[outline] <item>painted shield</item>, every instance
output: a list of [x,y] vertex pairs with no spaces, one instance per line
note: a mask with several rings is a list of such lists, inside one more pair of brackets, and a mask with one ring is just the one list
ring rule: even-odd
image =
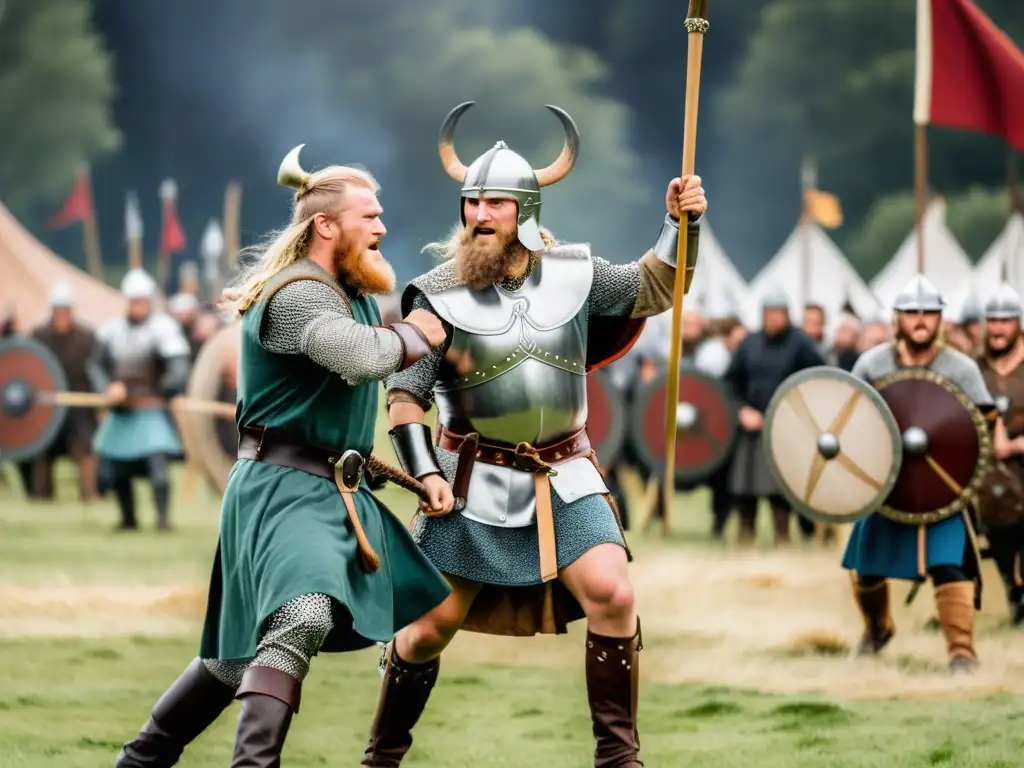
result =
[[0,339],[0,459],[14,462],[29,460],[43,453],[55,440],[67,417],[67,407],[36,402],[36,393],[66,391],[68,387],[67,376],[58,358],[47,346],[28,338]]
[[[187,410],[177,414],[183,443],[188,460],[199,466],[210,482],[223,492],[231,469],[236,460],[237,444],[237,431],[233,419],[197,410]],[[240,336],[240,323],[233,323],[218,331],[201,348],[192,369],[187,390],[187,398],[196,400],[234,402],[225,396],[236,389],[237,383]]]
[[876,382],[875,386],[895,417],[901,435],[903,459],[897,482],[879,512],[892,520],[913,525],[937,522],[958,514],[977,496],[992,457],[992,443],[985,417],[957,386],[942,376],[926,369],[907,369],[893,373]]
[[861,519],[876,511],[890,494],[897,481],[902,459],[900,433],[896,419],[880,395],[871,385],[839,368],[823,366],[803,370],[787,378],[778,388],[765,412],[763,445],[769,468],[783,494],[801,515],[822,523],[845,523]]
[[626,420],[626,410],[621,394],[615,387],[605,371],[599,370],[590,373],[587,377],[587,405],[588,409],[587,434],[596,453],[599,463],[604,467],[613,467],[618,461],[625,438]]
[[[677,483],[692,484],[707,480],[731,454],[737,431],[736,408],[724,385],[717,379],[693,368],[685,367],[680,372],[677,414],[676,460],[675,473]],[[638,388],[633,405],[630,429],[638,458],[655,477],[664,475],[666,446],[665,422],[667,406],[668,375],[665,370]]]

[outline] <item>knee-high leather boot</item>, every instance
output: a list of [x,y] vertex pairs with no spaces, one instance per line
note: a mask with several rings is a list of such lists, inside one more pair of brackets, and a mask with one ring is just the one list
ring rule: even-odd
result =
[[586,644],[586,681],[596,743],[595,768],[642,768],[643,764],[639,758],[640,741],[637,724],[638,708],[639,653],[642,647],[639,617],[635,636],[628,638],[617,638],[598,635],[588,630]]
[[978,666],[977,658],[973,644],[974,609],[974,583],[970,581],[945,583],[935,588],[934,593],[941,627],[946,640],[951,672],[971,672]]
[[209,727],[232,701],[235,695],[235,689],[217,680],[197,657],[154,705],[149,720],[134,739],[125,743],[115,763],[115,768],[169,768],[176,765],[185,747]]
[[864,632],[855,652],[856,656],[876,656],[890,641],[896,631],[891,613],[889,587],[887,579],[871,586],[862,586],[854,575],[852,582],[855,597],[865,622]]
[[385,648],[384,674],[376,712],[371,729],[370,741],[360,765],[376,768],[394,768],[400,765],[401,761],[412,745],[412,730],[424,710],[439,673],[440,657],[424,664],[410,664],[397,656],[393,641]]
[[236,696],[241,702],[241,712],[239,717],[231,768],[280,768],[282,750],[294,713],[298,713],[301,689],[301,681],[287,673],[271,667],[259,666],[250,666],[244,674]]

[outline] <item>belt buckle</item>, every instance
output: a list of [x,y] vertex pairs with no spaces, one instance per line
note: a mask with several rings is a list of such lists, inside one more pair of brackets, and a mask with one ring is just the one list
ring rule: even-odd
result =
[[365,463],[364,459],[360,452],[354,449],[349,449],[342,454],[341,458],[337,461],[336,466],[340,467],[341,482],[345,490],[353,492],[357,490],[361,484],[364,475]]

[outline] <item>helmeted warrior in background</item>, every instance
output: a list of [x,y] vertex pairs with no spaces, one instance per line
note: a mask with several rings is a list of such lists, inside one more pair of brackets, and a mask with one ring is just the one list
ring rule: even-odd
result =
[[1024,625],[1024,484],[1024,338],[1021,333],[1022,313],[1022,298],[1009,284],[1003,283],[984,306],[985,334],[984,351],[979,360],[980,368],[1001,418],[1001,426],[997,428],[994,438],[994,453],[998,464],[986,478],[979,500],[979,513],[985,527],[991,553],[1004,582],[1013,625]]
[[121,513],[120,529],[137,529],[132,481],[137,476],[147,477],[152,486],[159,529],[169,529],[170,483],[170,462],[182,454],[182,446],[167,411],[168,399],[185,391],[190,369],[190,348],[180,326],[167,314],[154,310],[152,305],[157,289],[156,282],[141,268],[128,271],[121,284],[121,291],[128,300],[127,314],[108,320],[96,330],[97,350],[89,365],[89,375],[95,390],[105,392],[111,404],[110,414],[96,433],[93,444],[100,461],[99,473],[101,490],[114,490]]
[[[768,499],[772,512],[776,546],[790,543],[791,505],[779,491],[776,481],[771,475],[762,445],[762,434],[764,414],[775,392],[783,381],[798,371],[826,363],[812,339],[791,324],[789,314],[789,298],[781,287],[773,286],[762,299],[762,329],[749,334],[738,347],[723,378],[730,388],[739,406],[740,431],[732,464],[729,488],[735,499],[740,521],[740,542],[748,545],[755,540],[758,505],[761,499]],[[805,536],[813,535],[814,523],[798,515],[800,527]]]
[[[412,744],[412,732],[439,672],[440,655],[458,630],[525,636],[566,631],[566,622],[587,616],[586,677],[598,766],[640,766],[637,724],[638,662],[642,643],[629,576],[625,540],[586,433],[586,373],[624,351],[647,318],[670,308],[681,216],[698,219],[707,206],[698,176],[670,182],[666,197],[667,214],[653,247],[640,260],[618,266],[591,255],[588,245],[558,243],[540,224],[541,189],[566,177],[576,161],[579,136],[569,115],[552,106],[567,134],[562,152],[552,165],[538,171],[501,141],[466,168],[455,153],[452,132],[468,103],[451,111],[440,132],[439,147],[444,169],[461,184],[460,219],[448,242],[436,246],[445,263],[412,281],[402,306],[426,309],[440,316],[451,339],[442,349],[386,380],[393,443],[406,471],[424,482],[433,501],[415,518],[414,536],[430,560],[450,579],[454,593],[443,605],[401,632],[384,651],[382,688],[363,766],[397,766]],[[699,224],[688,223],[688,277],[697,261]],[[437,447],[422,419],[434,401],[438,405]]]
[[[54,460],[62,456],[71,456],[77,465],[79,496],[84,502],[97,499],[97,463],[92,443],[97,427],[95,410],[87,408],[73,408],[68,410],[66,421],[46,452],[30,462],[30,497],[52,499],[54,495]],[[97,346],[94,330],[76,321],[74,313],[74,294],[70,283],[62,282],[54,286],[50,295],[50,317],[31,332],[30,336],[51,350],[60,362],[72,391],[88,391],[91,387],[87,366]]]
[[[964,514],[919,526],[896,522],[876,512],[854,523],[842,564],[853,573],[853,591],[866,623],[857,651],[858,655],[876,655],[890,640],[895,632],[890,606],[888,578],[918,582],[929,576],[932,580],[940,623],[946,640],[951,671],[970,670],[978,663],[973,642],[975,583],[968,575],[968,569],[976,575],[978,567]],[[984,414],[994,430],[997,422],[995,407],[978,366],[970,357],[939,342],[944,300],[931,282],[919,274],[896,296],[895,307],[895,342],[874,347],[862,354],[851,373],[872,384],[902,368],[925,368],[955,384]]]
[[964,335],[965,341],[969,346],[966,352],[971,355],[981,354],[984,347],[983,305],[978,295],[972,291],[967,296],[961,308],[958,326]]
[[237,422],[240,432],[237,460],[224,493],[219,538],[200,654],[157,703],[139,735],[125,745],[116,765],[123,768],[175,765],[184,749],[236,698],[241,700],[232,767],[277,768],[311,660],[316,653],[362,649],[390,639],[399,628],[441,603],[451,589],[421,553],[403,524],[374,498],[365,484],[364,465],[373,443],[380,379],[422,358],[445,338],[439,321],[427,312],[411,313],[405,321],[382,327],[373,295],[393,289],[394,273],[377,248],[385,233],[374,179],[362,170],[334,165],[310,175],[298,163],[299,147],[284,159],[278,181],[297,188],[290,225],[255,250],[258,257],[230,297],[242,318]]

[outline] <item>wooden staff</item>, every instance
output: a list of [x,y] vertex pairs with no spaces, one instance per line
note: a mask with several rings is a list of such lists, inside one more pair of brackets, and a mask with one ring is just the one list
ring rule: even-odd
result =
[[[687,217],[681,213],[674,290],[666,404],[666,464],[663,478],[664,512],[663,529],[667,529],[675,492],[677,413],[682,345],[682,316],[684,297],[689,286],[689,263],[687,249]],[[694,175],[700,78],[704,35],[710,27],[707,18],[707,0],[689,0],[688,14],[685,23],[688,34],[688,54],[686,80],[682,168],[682,177]]]

